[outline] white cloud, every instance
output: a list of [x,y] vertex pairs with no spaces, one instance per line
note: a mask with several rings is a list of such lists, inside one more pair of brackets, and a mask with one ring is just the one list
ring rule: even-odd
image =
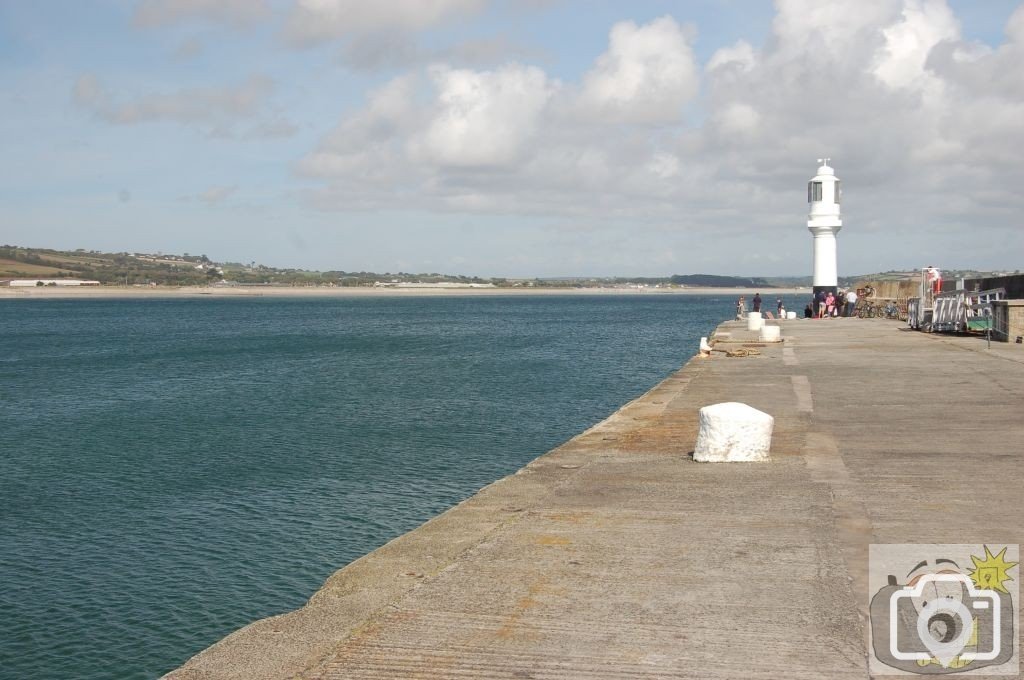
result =
[[[703,239],[726,240],[750,231],[752,221],[777,248],[805,248],[803,187],[819,156],[831,156],[846,184],[848,223],[844,241],[884,233],[895,255],[884,266],[897,266],[926,230],[980,219],[1009,228],[1020,225],[1024,171],[1017,156],[1024,143],[1024,12],[1017,11],[1007,24],[1008,41],[992,48],[961,40],[957,19],[941,0],[881,0],[869,3],[832,3],[780,0],[771,37],[758,47],[741,41],[715,51],[701,70],[695,62],[686,31],[668,17],[641,26],[626,22],[613,26],[607,48],[578,82],[560,83],[536,67],[517,64],[486,70],[440,66],[411,72],[374,93],[362,109],[346,117],[299,165],[304,174],[323,181],[315,203],[325,209],[400,207],[427,211],[560,216],[586,232],[616,223],[655,228],[684,252]],[[881,266],[867,255],[859,269]]]
[[665,16],[641,27],[630,21],[618,23],[611,29],[609,50],[599,57],[593,69],[584,76],[581,105],[603,119],[633,123],[665,123],[678,121],[686,104],[696,95],[699,85],[699,72],[690,46],[684,31],[673,18]]
[[[422,128],[422,109],[417,100],[418,78],[410,75],[394,78],[369,94],[366,107],[345,119],[321,141],[318,147],[299,161],[295,169],[302,175],[327,181],[327,187],[314,193],[311,200],[317,206],[326,209],[375,209],[387,204],[416,202],[415,193],[423,190],[425,179],[417,166],[407,155],[408,140]],[[408,187],[408,193],[399,188]]]
[[134,16],[134,21],[137,26],[151,28],[188,20],[198,20],[223,23],[239,27],[250,25],[266,18],[270,15],[270,10],[265,0],[144,0],[137,6]]
[[375,33],[420,31],[438,24],[452,17],[470,14],[484,7],[484,0],[298,0],[290,15],[285,31],[286,38],[295,45],[306,45],[360,34]]
[[714,122],[722,134],[747,137],[754,133],[760,121],[760,114],[750,105],[738,102],[728,105],[715,113]]
[[876,76],[890,87],[905,87],[915,84],[923,85],[923,80],[927,75],[923,69],[931,49],[940,42],[959,38],[959,24],[944,0],[908,0],[903,10],[901,20],[884,29],[885,46],[880,53],[873,70]]
[[341,49],[341,59],[349,67],[364,71],[373,71],[389,69],[405,69],[432,63],[447,63],[472,67],[490,66],[512,60],[519,60],[536,55],[536,51],[515,43],[504,36],[466,40],[453,46],[432,48],[422,46],[405,33],[376,33],[371,35],[356,36],[346,42]]
[[507,164],[520,160],[524,145],[534,133],[542,113],[555,88],[540,69],[512,64],[495,71],[475,71],[438,66],[431,68],[430,75],[437,92],[437,103],[425,132],[413,145],[415,154],[442,165],[465,166],[490,166]]
[[890,25],[898,19],[902,5],[901,0],[873,0],[857,2],[822,2],[818,0],[776,0],[777,14],[773,22],[773,31],[775,38],[774,52],[781,58],[787,60],[795,58],[812,60],[820,64],[851,57],[860,58],[873,52],[884,40],[880,29]]
[[1021,67],[1021,62],[1024,57],[1024,4],[1013,13],[1008,22],[1006,28],[1007,41],[994,50],[986,45],[961,41],[948,41],[938,44],[930,53],[925,65],[926,70],[943,81],[977,97],[994,97],[1011,101],[1024,99],[1024,71]]
[[1024,3],[1013,12],[1007,23],[1006,34],[1011,41],[1020,44],[1024,44]]
[[404,76],[392,79],[370,94],[367,107],[344,121],[321,142],[319,149],[302,160],[299,166],[301,172],[308,175],[328,177],[355,173],[365,180],[379,173],[385,174],[398,164],[404,141],[415,128],[415,98],[417,82],[414,77]]
[[[59,70],[31,66],[40,41],[20,40],[26,68],[10,70],[8,127],[25,131],[5,146],[15,188],[35,177],[103,175],[108,186],[97,189],[98,204],[127,216],[168,195],[245,208],[225,179],[257,172],[267,224],[305,224],[309,238],[329,238],[364,257],[353,227],[331,232],[327,225],[359,225],[380,235],[382,254],[397,240],[411,251],[435,246],[438,262],[447,250],[465,255],[483,273],[497,260],[459,241],[471,224],[478,244],[500,243],[524,262],[544,261],[552,274],[578,252],[582,264],[652,262],[659,251],[675,253],[680,267],[693,271],[691,257],[719,256],[729,270],[749,273],[746,253],[770,250],[797,272],[808,250],[803,189],[818,157],[831,156],[844,184],[846,226],[840,238],[840,267],[845,272],[902,265],[938,234],[948,234],[950,256],[972,249],[1010,260],[1024,250],[1024,163],[1024,7],[957,13],[964,0],[780,0],[755,11],[722,39],[718,23],[673,8],[674,17],[652,21],[630,7],[588,36],[599,13],[581,0],[538,14],[520,14],[517,0],[443,2],[170,0],[114,0],[95,10],[107,32],[83,34],[79,25],[53,34],[67,63],[79,63],[79,82],[63,82]],[[40,3],[27,3],[13,29],[23,37],[55,28]],[[309,214],[280,198],[297,195],[344,216]],[[55,82],[66,99],[73,88],[78,120],[67,120],[53,94]],[[292,40],[321,49],[275,54],[288,23]],[[154,31],[119,42],[125,15]],[[276,185],[275,165],[289,164],[299,176]],[[238,76],[239,63],[271,75],[276,81]],[[173,187],[179,163],[190,164],[189,186]],[[1005,38],[990,29],[993,15],[1006,15]],[[200,210],[221,227],[232,221],[224,212]],[[194,133],[238,139],[236,144],[208,143]],[[250,25],[265,19],[252,33],[224,33],[225,28]],[[590,20],[569,25],[565,18],[590,10]],[[110,61],[130,48],[135,63]]]
[[255,117],[263,111],[274,88],[273,82],[264,76],[254,76],[235,86],[186,88],[166,93],[149,93],[128,99],[117,96],[109,91],[94,75],[86,74],[77,79],[72,95],[76,103],[91,111],[100,118],[112,124],[135,124],[157,121],[169,121],[201,127],[210,134],[230,135],[235,121]]
[[680,176],[680,160],[674,155],[662,152],[656,152],[647,165],[647,170],[660,179],[664,180],[668,180]]
[[746,72],[752,69],[757,59],[753,48],[747,41],[740,40],[732,46],[718,49],[711,57],[706,67],[707,71],[730,69]]

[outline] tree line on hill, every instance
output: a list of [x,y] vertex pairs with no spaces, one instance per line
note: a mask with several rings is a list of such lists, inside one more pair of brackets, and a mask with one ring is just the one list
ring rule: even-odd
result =
[[[133,253],[108,253],[81,249],[70,251],[3,245],[0,249],[0,278],[79,278],[96,280],[109,285],[207,285],[213,283],[248,285],[333,286],[349,287],[371,286],[378,282],[457,283],[489,283],[499,287],[580,288],[614,286],[665,286],[730,288],[810,287],[812,277],[746,277],[705,274],[674,275],[667,277],[561,277],[522,279],[472,277],[437,273],[320,271],[271,267],[253,262],[247,263],[232,262],[216,263],[205,255],[176,255]],[[908,270],[840,277],[840,287],[852,287],[865,280],[907,280],[919,272]],[[974,278],[994,274],[985,272],[971,272],[947,269],[947,278],[966,276]]]

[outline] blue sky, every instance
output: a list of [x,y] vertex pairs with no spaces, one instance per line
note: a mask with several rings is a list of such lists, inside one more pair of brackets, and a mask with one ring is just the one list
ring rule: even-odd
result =
[[838,237],[841,274],[928,265],[1017,270],[1024,253],[1024,166],[1017,155],[1024,146],[1024,13],[1020,2],[950,0],[579,2],[552,0],[117,0],[78,2],[0,0],[0,242],[41,247],[203,253],[212,258],[320,269],[444,272],[499,276],[640,275],[705,272],[757,275],[808,274],[811,262],[804,189],[821,156],[830,156],[844,185],[844,228]]

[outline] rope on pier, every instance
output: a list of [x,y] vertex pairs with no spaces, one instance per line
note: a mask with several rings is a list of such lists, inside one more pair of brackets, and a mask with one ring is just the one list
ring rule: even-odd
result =
[[713,352],[722,352],[728,357],[738,357],[757,356],[762,354],[758,349],[741,347],[739,348],[729,350],[713,348]]

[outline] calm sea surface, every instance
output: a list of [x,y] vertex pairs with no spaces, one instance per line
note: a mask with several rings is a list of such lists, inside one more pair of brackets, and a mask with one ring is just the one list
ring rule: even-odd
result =
[[600,420],[674,371],[694,353],[699,338],[732,313],[731,297],[641,296],[622,297],[376,298],[370,299],[0,300],[0,678],[155,678],[245,623],[301,606],[333,571],[467,497]]

